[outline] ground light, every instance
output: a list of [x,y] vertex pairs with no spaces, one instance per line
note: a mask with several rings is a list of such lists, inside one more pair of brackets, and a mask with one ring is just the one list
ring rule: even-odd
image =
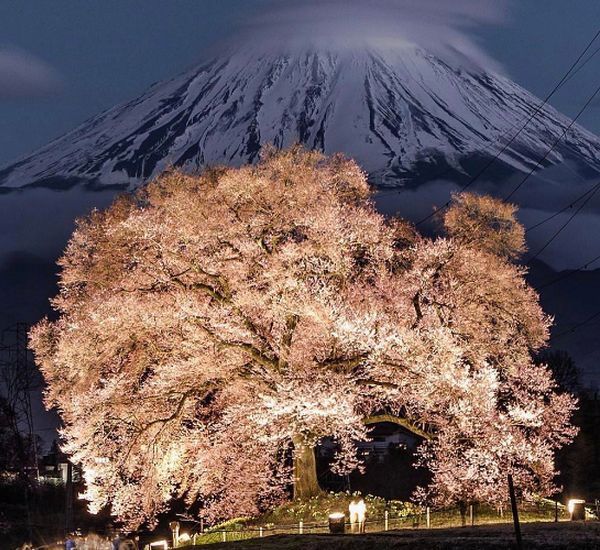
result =
[[158,540],[160,541],[155,541],[148,544],[150,550],[158,549],[163,550],[168,550],[168,542],[165,540]]
[[329,522],[329,527],[330,533],[335,534],[343,534],[345,531],[345,514],[340,512],[336,512],[331,514],[330,514],[328,518]]
[[570,515],[570,519],[574,521],[581,520],[585,520],[585,500],[579,499],[570,499],[567,505],[567,509]]
[[173,548],[176,548],[178,545],[179,537],[180,523],[177,521],[171,521],[169,524],[170,530],[171,528],[172,534]]

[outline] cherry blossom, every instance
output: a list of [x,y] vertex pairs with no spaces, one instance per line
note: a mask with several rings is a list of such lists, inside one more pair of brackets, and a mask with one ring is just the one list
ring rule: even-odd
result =
[[31,331],[31,344],[47,383],[46,404],[58,410],[64,423],[63,446],[83,468],[91,510],[107,506],[129,528],[154,521],[175,498],[184,499],[210,521],[259,513],[290,497],[305,498],[318,493],[313,449],[323,437],[331,437],[340,445],[334,468],[341,474],[361,467],[355,443],[369,437],[364,418],[383,413],[401,416],[406,426],[424,427],[428,435],[421,457],[434,476],[426,497],[440,502],[497,501],[505,497],[504,479],[510,471],[524,494],[552,490],[554,451],[575,435],[568,419],[575,405],[572,396],[557,393],[547,368],[533,364],[532,354],[546,345],[550,320],[541,310],[536,293],[524,281],[524,269],[512,262],[523,248],[522,229],[514,219],[514,211],[487,197],[458,194],[446,217],[445,234],[433,239],[422,237],[405,221],[384,217],[375,210],[366,176],[353,161],[294,148],[280,153],[268,152],[257,166],[212,169],[197,177],[169,171],[132,196],[122,196],[109,209],[80,220],[60,262],[60,292],[53,302],[59,319],[42,321]]

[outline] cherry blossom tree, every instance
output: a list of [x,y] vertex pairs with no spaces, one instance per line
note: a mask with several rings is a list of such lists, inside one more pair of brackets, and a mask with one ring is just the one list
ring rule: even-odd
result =
[[[420,249],[426,261],[416,260],[412,266],[423,281],[418,291],[422,304],[427,304],[431,321],[447,328],[459,338],[462,361],[445,374],[451,374],[449,394],[445,402],[448,409],[434,408],[434,415],[444,414],[445,419],[433,419],[437,434],[421,450],[421,464],[428,466],[433,474],[433,481],[427,491],[419,491],[420,495],[442,505],[457,504],[464,514],[469,503],[482,502],[496,503],[508,500],[507,474],[511,472],[522,497],[530,498],[536,494],[551,494],[554,490],[554,451],[573,440],[577,430],[568,423],[576,404],[573,396],[560,392],[548,366],[534,363],[534,352],[545,345],[551,320],[542,313],[536,293],[524,282],[525,269],[512,263],[525,249],[523,228],[515,219],[515,207],[489,197],[463,193],[454,197],[453,203],[444,216],[444,227],[450,238],[433,240]],[[436,388],[439,392],[441,373]]]
[[512,471],[524,491],[549,490],[554,473],[553,452],[574,435],[568,419],[575,403],[568,394],[556,394],[548,369],[532,364],[531,355],[545,344],[550,320],[541,312],[535,292],[524,283],[524,270],[511,262],[523,248],[522,232],[511,210],[486,197],[458,195],[446,218],[446,237],[425,239],[403,220],[385,218],[375,211],[366,177],[353,161],[294,148],[280,153],[268,152],[257,166],[212,169],[199,176],[168,172],[132,196],[121,197],[108,209],[80,220],[61,261],[60,293],[53,301],[59,320],[40,322],[31,332],[31,343],[48,385],[46,403],[58,409],[64,422],[64,447],[83,468],[91,510],[111,505],[113,514],[131,528],[154,519],[177,497],[198,504],[208,520],[260,513],[286,498],[290,484],[297,499],[319,493],[313,447],[324,437],[333,437],[340,445],[334,468],[343,473],[360,467],[355,445],[369,436],[363,419],[381,413],[398,416],[407,427],[425,426],[429,437],[422,454],[434,476],[428,498],[462,503],[467,493],[490,502],[504,497],[503,478]]

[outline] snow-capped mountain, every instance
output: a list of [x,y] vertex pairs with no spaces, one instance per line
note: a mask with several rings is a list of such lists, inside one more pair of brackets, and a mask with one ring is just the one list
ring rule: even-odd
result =
[[[212,164],[236,165],[257,159],[261,146],[270,142],[281,148],[299,142],[327,153],[342,152],[356,159],[378,185],[413,184],[442,175],[446,179],[462,179],[473,173],[517,131],[541,101],[501,74],[451,65],[414,44],[393,48],[366,47],[361,49],[303,48],[277,54],[242,49],[196,67],[171,80],[156,84],[140,97],[98,115],[42,149],[0,171],[0,187],[9,188],[37,185],[66,187],[75,184],[136,186],[171,165],[193,170]],[[529,171],[559,137],[570,120],[546,105],[501,156],[495,171]],[[582,169],[600,172],[600,139],[576,124],[548,157],[545,164],[552,165],[567,159]]]

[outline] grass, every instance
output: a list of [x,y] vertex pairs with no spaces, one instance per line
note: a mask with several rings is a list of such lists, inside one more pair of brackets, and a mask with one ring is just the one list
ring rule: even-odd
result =
[[[195,537],[195,545],[202,545],[253,539],[267,540],[274,536],[299,534],[301,528],[303,535],[328,535],[327,519],[330,512],[347,512],[350,501],[361,497],[358,493],[326,493],[307,501],[291,501],[257,518],[239,518],[213,527],[203,534]],[[381,498],[368,495],[364,497],[367,507],[366,533],[379,533],[387,530],[410,530],[427,528],[427,516],[425,510],[412,504],[398,501],[387,501]],[[520,509],[520,520],[524,523],[554,520],[555,506],[553,501],[541,499]],[[509,510],[500,511],[488,506],[479,506],[474,509],[474,524],[499,524],[512,522],[512,517]],[[431,511],[429,517],[429,527],[435,529],[462,526],[463,519],[457,509]],[[559,508],[559,518],[564,519],[568,516],[562,504]],[[388,516],[387,526],[383,517],[387,510]]]
[[386,509],[391,517],[404,518],[416,513],[418,509],[414,504],[393,500],[387,501],[383,498],[370,495],[363,496],[358,493],[341,492],[339,493],[328,493],[303,501],[291,501],[283,504],[274,510],[250,521],[249,525],[284,525],[297,524],[302,521],[306,524],[322,524],[327,522],[329,514],[333,512],[347,512],[350,502],[360,498],[364,499],[370,516],[383,518]]
[[[383,533],[360,535],[336,535],[318,534],[296,535],[279,535],[258,539],[214,545],[215,549],[244,550],[270,549],[293,550],[315,550],[325,548],[333,550],[344,550],[391,549],[408,548],[416,550],[450,550],[454,549],[469,550],[505,550],[515,547],[515,540],[512,524],[498,524],[463,528],[426,529],[390,531]],[[600,548],[600,524],[596,522],[564,522],[559,523],[543,522],[527,523],[522,526],[524,548],[529,549],[545,548],[553,550],[580,549],[584,550]]]

